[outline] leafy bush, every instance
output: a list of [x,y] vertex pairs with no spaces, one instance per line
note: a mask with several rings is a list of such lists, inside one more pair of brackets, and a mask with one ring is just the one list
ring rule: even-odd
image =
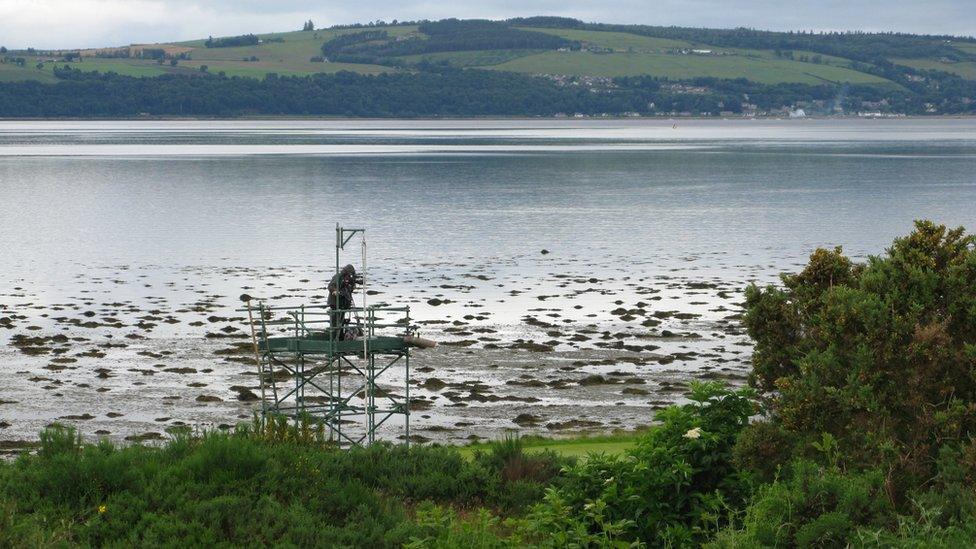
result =
[[886,525],[891,509],[883,493],[884,476],[879,470],[858,474],[846,474],[837,468],[823,467],[811,461],[800,460],[793,462],[786,480],[779,480],[761,487],[746,511],[742,530],[722,532],[711,547],[846,547],[860,528],[882,528]]
[[571,464],[573,460],[561,458],[551,451],[529,454],[525,453],[521,439],[516,436],[508,436],[501,440],[491,442],[485,450],[479,449],[474,452],[474,462],[492,473],[492,478],[497,478],[498,482],[489,492],[487,502],[507,512],[521,511],[542,500],[546,487],[557,478],[563,466]]
[[858,265],[843,255],[840,249],[814,251],[806,268],[797,275],[783,276],[784,287],[748,288],[745,323],[756,344],[753,359],[755,384],[768,393],[773,421],[790,435],[797,449],[806,447],[826,431],[839,440],[842,460],[847,465],[886,471],[886,491],[894,504],[903,502],[905,492],[931,478],[940,448],[949,441],[969,440],[976,430],[976,239],[961,228],[951,229],[921,220],[909,236],[897,239],[887,253]]
[[817,446],[824,460],[835,464],[825,466],[801,458],[782,470],[784,477],[760,488],[747,509],[741,530],[722,531],[711,544],[712,548],[787,546],[810,547],[970,547],[976,545],[976,493],[965,481],[965,466],[960,464],[960,449],[945,446],[938,464],[939,473],[924,490],[914,490],[909,498],[911,505],[906,514],[896,514],[884,493],[885,474],[879,470],[860,472],[843,471],[837,466],[838,456],[828,434]]
[[520,523],[517,531],[533,541],[535,546],[556,548],[569,547],[622,547],[643,545],[638,541],[628,542],[636,525],[635,521],[625,518],[612,518],[606,502],[602,500],[589,501],[581,506],[568,500],[569,496],[561,490],[549,489],[542,503],[535,508],[527,519]]
[[453,510],[427,503],[417,508],[416,519],[418,533],[404,546],[409,549],[429,548],[434,549],[454,549],[458,547],[464,547],[472,549],[485,549],[519,547],[518,538],[510,538],[500,537],[496,532],[501,528],[501,521],[486,510],[482,509],[467,519],[460,518]]
[[897,516],[897,526],[894,530],[881,528],[882,529],[862,528],[856,534],[854,545],[867,547],[915,549],[929,547],[976,547],[976,520],[971,516],[966,520],[949,519],[941,506],[927,507],[918,502],[914,502],[915,507],[913,515]]
[[533,508],[525,529],[543,542],[558,540],[557,544],[602,544],[624,540],[630,542],[644,541],[657,545],[681,545],[701,542],[712,532],[727,524],[748,494],[747,484],[732,464],[732,450],[737,437],[754,411],[749,389],[729,390],[717,382],[693,383],[689,398],[693,403],[664,409],[655,418],[662,423],[650,429],[624,457],[595,455],[566,470],[562,487],[548,491],[544,502]]
[[777,423],[762,420],[754,422],[742,431],[733,450],[733,460],[736,466],[740,471],[749,473],[755,481],[762,483],[773,482],[782,465],[790,461],[794,443],[793,437]]

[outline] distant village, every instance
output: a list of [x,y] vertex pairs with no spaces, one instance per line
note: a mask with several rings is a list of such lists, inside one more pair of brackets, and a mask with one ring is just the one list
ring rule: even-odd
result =
[[[865,110],[854,113],[847,112],[835,101],[814,100],[816,101],[799,101],[792,105],[777,109],[762,110],[755,104],[746,102],[742,103],[742,112],[723,111],[713,112],[667,111],[658,111],[651,115],[634,112],[624,113],[626,117],[689,117],[716,116],[726,118],[780,118],[801,119],[816,116],[838,116],[868,118],[904,118],[906,114],[885,112],[882,110],[889,105],[886,99],[876,102],[864,101],[860,104]],[[553,74],[538,74],[538,76],[548,79],[564,87],[579,87],[594,93],[611,93],[618,86],[611,77]],[[663,84],[662,89],[675,94],[691,94],[704,95],[711,91],[708,87],[676,82]],[[594,116],[580,113],[557,113],[556,118],[590,118]],[[603,114],[596,117],[617,117],[617,115]],[[650,110],[656,110],[653,103],[648,106]]]

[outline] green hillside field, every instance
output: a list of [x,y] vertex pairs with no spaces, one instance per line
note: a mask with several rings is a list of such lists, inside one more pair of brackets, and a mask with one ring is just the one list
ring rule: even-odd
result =
[[[209,94],[214,101],[190,107],[195,115],[290,114],[344,116],[552,116],[569,113],[585,115],[702,115],[781,116],[798,108],[811,115],[876,112],[886,115],[970,114],[976,111],[976,38],[891,33],[779,32],[757,30],[605,24],[544,16],[497,21],[452,19],[220,37],[168,43],[119,45],[87,50],[4,50],[0,57],[0,111],[9,116],[130,116],[136,113],[185,115],[185,95]],[[73,86],[24,86],[23,81],[50,83],[74,81]],[[284,77],[322,76],[314,79],[266,78],[272,74]],[[95,80],[107,87],[92,87],[81,83]],[[664,79],[681,85],[661,85]],[[192,77],[151,79],[164,76]]]
[[697,77],[740,78],[767,84],[790,82],[810,84],[829,83],[892,84],[883,78],[842,67],[763,57],[731,54],[727,55],[711,55],[655,53],[595,53],[584,51],[550,51],[522,57],[489,67],[498,70],[527,73],[562,74],[578,74],[607,77],[645,75],[661,76],[673,79],[684,79]]
[[[160,46],[192,46],[188,60],[179,59],[175,67],[166,62],[161,64],[152,59],[86,57],[72,63],[71,67],[85,71],[114,72],[123,75],[138,77],[150,77],[168,74],[195,74],[205,65],[210,73],[224,72],[228,76],[263,78],[268,72],[283,75],[304,75],[350,71],[362,74],[379,74],[397,69],[380,65],[319,62],[310,61],[311,57],[321,56],[321,43],[342,33],[354,32],[358,29],[337,29],[339,30],[301,31],[257,35],[265,42],[256,46],[217,48],[205,48],[205,39],[158,45]],[[35,80],[48,83],[58,81],[53,75],[53,66],[64,66],[63,62],[51,62],[52,55],[26,56],[27,62],[23,68],[11,63],[0,63],[0,82]],[[394,37],[415,32],[416,26],[392,26],[381,28]],[[43,62],[43,69],[35,68],[38,62]],[[255,56],[258,61],[249,61]]]
[[[322,56],[321,47],[324,42],[341,34],[355,32],[361,29],[332,29],[315,31],[299,31],[257,35],[265,42],[255,46],[216,48],[205,48],[203,39],[175,44],[194,48],[190,55],[192,59],[183,63],[194,69],[206,64],[211,72],[225,71],[229,75],[252,76],[259,77],[270,72],[293,75],[350,71],[366,74],[377,74],[393,70],[389,67],[369,64],[311,62],[311,57]],[[416,32],[417,26],[399,26],[379,27],[375,30],[384,30],[392,37],[402,36]],[[259,61],[243,61],[255,56]]]
[[893,59],[892,61],[898,64],[924,70],[938,70],[954,74],[970,80],[976,80],[976,62],[957,62],[949,63],[937,60],[921,59]]
[[12,63],[0,63],[0,82],[13,82],[30,80],[34,80],[46,83],[56,82],[57,80],[50,71],[39,70],[35,68],[34,63],[24,67],[18,66]]
[[489,67],[501,64],[512,60],[542,52],[542,50],[526,50],[518,49],[514,50],[490,50],[438,52],[404,56],[398,58],[412,64],[424,61],[435,63],[446,62],[455,67]]
[[643,36],[629,33],[619,32],[595,31],[575,29],[558,29],[527,27],[517,27],[526,30],[540,32],[582,42],[587,42],[600,47],[611,48],[615,50],[625,51],[632,47],[635,51],[652,52],[660,52],[675,49],[699,47],[698,45],[687,41]]
[[[407,67],[423,61],[443,63],[462,68],[475,67],[531,74],[557,74],[605,77],[648,75],[678,79],[701,77],[742,78],[765,84],[792,83],[815,84],[825,83],[892,84],[881,77],[853,70],[849,59],[820,55],[821,63],[803,62],[799,57],[813,58],[813,52],[793,52],[796,59],[779,58],[770,50],[718,47],[704,43],[618,32],[572,29],[517,27],[522,30],[551,34],[584,44],[584,51],[548,51],[525,49],[450,51],[396,57]],[[87,71],[113,72],[136,77],[169,74],[193,74],[206,66],[209,73],[260,78],[269,73],[296,75],[350,71],[362,74],[376,74],[407,69],[376,64],[354,63],[312,62],[311,58],[321,56],[322,43],[339,35],[360,32],[361,28],[336,29],[259,34],[262,44],[240,47],[206,48],[203,39],[159,45],[190,47],[189,59],[179,59],[176,66],[137,58],[84,58],[71,64],[75,68]],[[54,82],[52,55],[27,58],[26,67],[0,63],[0,81],[36,80]],[[926,59],[898,60],[915,68],[935,68],[973,79],[976,67],[973,63],[948,64]],[[391,40],[420,35],[416,24],[370,28],[387,32]],[[692,49],[709,50],[708,54],[690,53]],[[609,53],[585,51],[604,47]],[[42,70],[34,67],[39,61],[44,62]]]

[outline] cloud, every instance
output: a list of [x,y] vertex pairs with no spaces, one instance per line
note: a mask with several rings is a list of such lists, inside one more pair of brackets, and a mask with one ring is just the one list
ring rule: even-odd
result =
[[[272,11],[260,6],[237,7],[234,2],[207,2],[146,0],[0,0],[0,39],[6,47],[62,48],[125,45],[130,43],[185,40],[215,35],[239,34],[245,32],[263,32],[293,28],[307,17],[306,10],[289,12],[278,6]],[[291,2],[298,5],[308,2]]]
[[449,3],[435,0],[369,0],[351,1],[277,0],[0,0],[0,44],[10,47],[64,48],[121,45],[137,42],[174,41],[205,37],[297,29],[305,19],[311,18],[320,26],[358,22],[447,18],[501,18],[542,14],[574,17],[588,21],[718,27],[742,26],[778,30],[858,30],[958,34],[972,34],[976,28],[976,13],[970,0],[890,0],[885,2],[860,0],[810,0],[801,4],[771,0],[485,0]]

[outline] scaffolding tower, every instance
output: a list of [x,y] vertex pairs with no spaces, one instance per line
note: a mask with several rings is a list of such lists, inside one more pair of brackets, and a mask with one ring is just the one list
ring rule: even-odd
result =
[[[404,443],[410,444],[410,347],[426,341],[415,337],[416,326],[411,325],[409,306],[366,305],[366,245],[364,229],[345,229],[336,224],[336,274],[340,267],[340,256],[356,233],[362,237],[362,302],[347,309],[334,309],[326,305],[272,306],[261,300],[247,298],[246,306],[255,356],[260,387],[261,413],[265,418],[271,415],[291,417],[297,422],[304,420],[323,425],[331,441],[341,446],[366,446],[376,441],[382,426],[395,427],[397,417],[402,425]],[[351,324],[334,326],[336,318],[352,318]],[[359,335],[353,339],[345,337],[349,327]]]

